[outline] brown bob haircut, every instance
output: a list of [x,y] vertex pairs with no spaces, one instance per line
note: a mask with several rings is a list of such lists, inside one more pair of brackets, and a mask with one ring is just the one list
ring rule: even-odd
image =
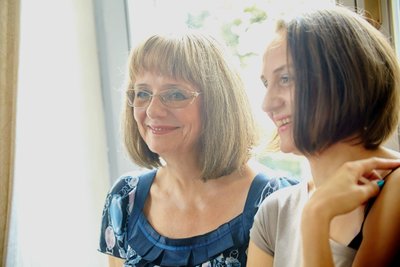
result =
[[[184,34],[164,35],[154,35],[146,39],[132,50],[129,59],[129,77],[127,82],[126,89],[132,88],[138,76],[145,72],[151,72],[160,74],[190,83],[201,93],[201,120],[202,130],[198,143],[198,161],[202,172],[200,177],[204,180],[221,177],[241,168],[250,158],[252,148],[256,141],[256,131],[255,124],[249,101],[242,80],[229,62],[225,49],[220,42],[208,35],[198,32],[188,32]],[[137,124],[133,116],[133,108],[128,105],[125,98],[122,125],[125,145],[130,156],[137,165],[150,169],[162,166],[159,155],[150,150],[139,133]]]
[[360,15],[344,7],[338,6],[303,13],[291,20],[279,20],[276,32],[286,34],[289,56],[292,60],[295,80],[294,111],[294,141],[299,151],[305,154],[315,154],[335,143],[346,140],[361,144],[368,149],[375,149],[391,135],[398,123],[400,74],[399,65],[396,55],[387,38]]

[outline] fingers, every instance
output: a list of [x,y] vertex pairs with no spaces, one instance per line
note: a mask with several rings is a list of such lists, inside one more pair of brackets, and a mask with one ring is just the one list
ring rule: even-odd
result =
[[[396,167],[400,166],[400,160],[398,159],[369,158],[367,159],[359,160],[348,162],[344,164],[328,178],[326,182],[317,188],[310,200],[316,207],[324,207],[326,217],[332,218],[337,215],[346,213],[354,209],[367,202],[369,199],[378,195],[380,190],[378,182],[382,181],[382,171],[386,172]],[[335,203],[338,205],[330,205],[330,209],[326,209],[327,203]]]
[[[354,189],[353,188],[354,192],[358,197],[357,197],[359,200],[359,204],[363,204],[367,202],[370,198],[374,197],[379,194],[380,189],[376,181],[376,180],[372,181],[367,178],[363,177],[359,177],[358,183]],[[379,181],[381,181],[382,180],[377,180]]]
[[352,173],[353,177],[356,181],[361,177],[365,177],[371,180],[382,179],[376,170],[388,170],[400,166],[400,159],[388,159],[382,158],[372,157],[367,159],[359,160],[348,162],[343,165],[343,167],[348,173]]
[[372,170],[382,169],[380,170],[391,169],[400,166],[400,159],[389,159],[374,157],[370,158],[357,161],[353,161],[356,163],[357,162],[362,170],[362,174],[371,174]]
[[379,180],[378,179],[377,184],[379,188],[379,189],[383,189],[382,188],[385,182],[384,180]]
[[364,185],[370,183],[371,179],[368,177],[369,178],[363,177],[361,177],[358,179],[359,183],[357,184]]
[[381,182],[383,182],[383,180],[374,180],[372,181],[364,177],[360,177],[359,179],[359,183],[358,185],[362,187],[370,189],[374,192],[379,192]]
[[381,175],[376,171],[378,170],[373,169],[375,170],[373,170],[369,173],[365,174],[364,172],[364,176],[361,177],[364,178],[364,177],[371,181],[374,180],[378,180],[382,179]]
[[361,186],[364,191],[366,199],[364,200],[366,201],[372,197],[376,196],[378,195],[380,191],[380,187],[378,185],[374,180],[374,182],[368,181],[369,182]]

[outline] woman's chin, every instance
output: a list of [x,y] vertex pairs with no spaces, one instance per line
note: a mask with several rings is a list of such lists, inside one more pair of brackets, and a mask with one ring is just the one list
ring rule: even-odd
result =
[[291,154],[301,155],[301,153],[294,147],[296,146],[290,145],[286,145],[281,143],[280,147],[280,151],[284,153],[293,153]]

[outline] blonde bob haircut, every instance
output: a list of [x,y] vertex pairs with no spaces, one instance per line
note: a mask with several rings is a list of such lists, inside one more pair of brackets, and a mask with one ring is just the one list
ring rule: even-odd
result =
[[396,128],[398,123],[399,107],[400,71],[396,55],[390,43],[384,35],[360,15],[344,7],[338,6],[329,8],[311,11],[300,15],[289,21],[281,20],[277,25],[277,32],[283,34],[287,39],[288,55],[292,60],[295,81],[294,104],[294,140],[297,148],[304,154],[315,154],[337,142],[346,140],[362,145],[368,149],[375,149],[391,135]]
[[[201,176],[203,180],[212,179],[227,175],[241,168],[250,158],[252,149],[256,141],[256,129],[249,101],[242,81],[232,65],[228,63],[228,58],[221,43],[212,37],[201,32],[188,32],[184,34],[164,35],[153,35],[145,40],[131,51],[129,59],[129,78],[125,89],[133,88],[137,77],[145,72],[150,72],[163,75],[189,83],[195,87],[200,92],[201,104],[201,119],[202,131],[197,144],[199,165],[202,171]],[[133,108],[128,105],[126,99],[122,122],[123,136],[126,148],[132,160],[140,166],[151,169],[162,166],[159,155],[150,150],[141,136],[133,116]]]

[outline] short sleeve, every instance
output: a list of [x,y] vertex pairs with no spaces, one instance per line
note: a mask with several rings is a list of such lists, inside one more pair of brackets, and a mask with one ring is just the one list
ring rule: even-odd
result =
[[294,185],[298,184],[300,182],[297,180],[292,178],[284,177],[276,177],[268,180],[268,182],[264,185],[261,193],[261,197],[258,202],[257,206],[260,206],[261,204],[264,200],[266,198],[271,194],[280,189]]
[[271,229],[276,226],[276,222],[273,223],[274,217],[276,221],[276,215],[277,211],[275,206],[271,202],[269,198],[266,198],[262,203],[257,212],[254,218],[254,222],[252,227],[250,231],[250,237],[251,241],[255,244],[261,249],[270,255],[274,257],[275,246],[274,242],[272,242],[276,239],[272,236],[276,234],[276,229]]
[[124,176],[117,180],[111,188],[106,197],[105,204],[103,210],[101,222],[101,231],[100,236],[99,251],[117,257],[125,259],[127,250],[126,239],[126,234],[128,219],[133,208],[136,190],[139,179],[138,177]]
[[289,186],[295,185],[299,183],[299,180],[295,179],[296,178],[284,177],[280,177],[278,178],[277,178],[279,185],[279,189]]

